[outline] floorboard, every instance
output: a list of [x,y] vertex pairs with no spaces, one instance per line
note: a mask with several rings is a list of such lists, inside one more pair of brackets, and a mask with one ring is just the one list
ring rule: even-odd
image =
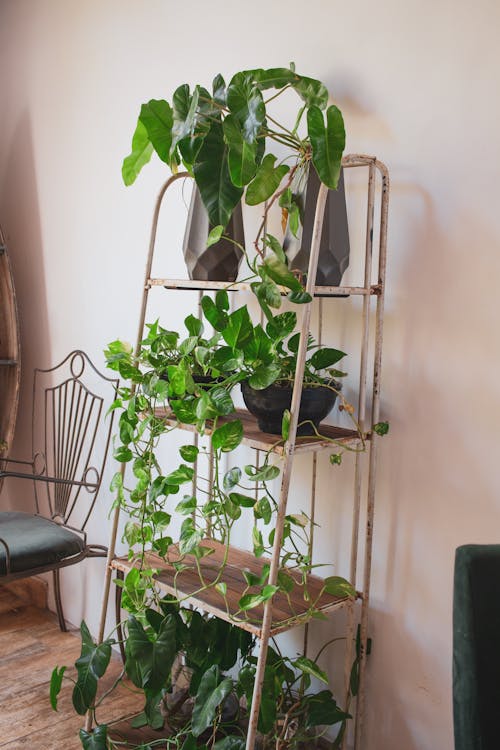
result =
[[[68,665],[67,675],[75,676],[74,663],[80,653],[80,640],[78,631],[60,632],[55,615],[45,610],[27,605],[11,592],[5,592],[0,586],[0,749],[5,750],[81,750],[78,733],[85,719],[76,715],[71,705],[71,684],[63,684],[57,713],[52,710],[49,701],[49,685],[51,673],[55,666]],[[141,698],[130,685],[120,687],[112,696],[106,699],[106,723],[140,712],[142,705]],[[121,671],[121,660],[115,655],[102,685],[103,690],[110,686]]]

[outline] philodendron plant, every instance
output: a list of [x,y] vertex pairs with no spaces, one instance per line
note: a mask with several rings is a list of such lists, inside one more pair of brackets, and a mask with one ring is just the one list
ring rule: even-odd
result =
[[[344,122],[340,110],[333,104],[328,106],[329,92],[321,81],[297,74],[293,63],[290,68],[254,69],[235,73],[227,85],[221,74],[215,77],[210,91],[203,86],[183,84],[176,89],[170,102],[163,100],[152,100],[142,105],[132,143],[132,151],[124,160],[122,172],[125,184],[131,185],[154,152],[174,173],[182,166],[194,177],[214,229],[214,241],[220,237],[235,207],[243,197],[248,205],[266,204],[263,217],[254,244],[257,256],[262,262],[265,258],[266,248],[277,240],[265,232],[267,213],[276,202],[281,206],[284,221],[289,220],[292,231],[297,231],[300,220],[300,209],[291,188],[296,171],[311,161],[322,183],[332,189],[337,189],[345,140]],[[300,104],[291,125],[283,125],[273,116],[271,104],[288,90],[292,90],[298,95]],[[278,267],[273,257],[274,268],[260,267],[259,274],[264,280],[269,278],[281,284],[284,271],[282,258]],[[267,148],[272,144],[279,145],[279,157]],[[290,292],[301,293],[296,284]],[[302,125],[303,118],[306,122],[305,134]]]

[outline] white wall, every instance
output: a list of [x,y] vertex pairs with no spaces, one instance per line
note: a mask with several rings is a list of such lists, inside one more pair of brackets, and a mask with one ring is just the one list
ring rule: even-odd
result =
[[[497,418],[500,406],[500,370],[495,291],[500,272],[497,171],[500,159],[498,86],[500,6],[493,0],[420,0],[344,3],[322,0],[242,3],[217,0],[181,4],[158,0],[72,0],[4,0],[0,7],[0,79],[3,93],[0,126],[0,219],[9,244],[18,291],[23,340],[24,386],[15,452],[27,450],[26,415],[31,367],[59,360],[69,349],[80,345],[98,360],[109,339],[134,337],[147,240],[154,196],[164,176],[160,166],[149,167],[133,189],[121,186],[120,161],[127,152],[140,102],[170,95],[178,83],[203,81],[247,67],[285,65],[293,58],[298,71],[324,79],[345,114],[350,152],[373,153],[388,164],[392,177],[386,340],[383,382],[383,416],[391,421],[391,434],[382,445],[374,553],[371,629],[374,643],[369,669],[365,746],[371,750],[449,750],[452,746],[451,689],[451,608],[454,547],[464,542],[495,542],[500,524]],[[96,627],[102,565],[95,563],[65,575],[69,619],[77,623],[83,614]],[[105,543],[105,511],[94,527]]]

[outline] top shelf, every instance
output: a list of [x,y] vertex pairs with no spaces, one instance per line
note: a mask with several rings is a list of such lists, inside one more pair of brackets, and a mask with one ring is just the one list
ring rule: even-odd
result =
[[[216,291],[220,290],[235,291],[251,291],[250,283],[240,282],[216,281],[186,280],[162,278],[148,278],[146,282],[146,288],[157,287],[163,287],[170,290]],[[380,287],[377,285],[372,285],[368,287],[344,286],[314,286],[314,297],[347,297],[351,295],[371,296],[380,294]],[[289,291],[282,288],[283,293]]]

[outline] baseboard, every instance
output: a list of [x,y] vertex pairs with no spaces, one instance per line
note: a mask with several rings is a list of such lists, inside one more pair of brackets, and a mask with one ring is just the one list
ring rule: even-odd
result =
[[34,576],[34,577],[12,581],[3,585],[3,588],[9,591],[25,605],[31,605],[43,609],[47,609],[48,595],[48,583],[44,579]]

